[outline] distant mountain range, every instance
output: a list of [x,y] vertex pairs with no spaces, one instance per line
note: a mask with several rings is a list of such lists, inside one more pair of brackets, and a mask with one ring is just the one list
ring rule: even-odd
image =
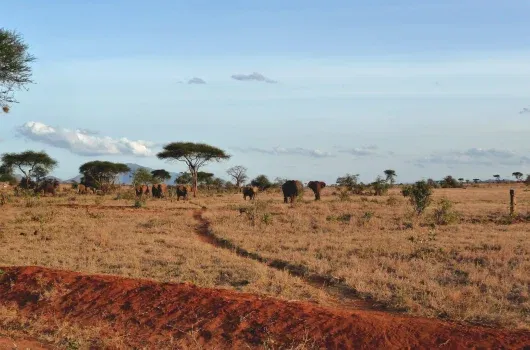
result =
[[[120,174],[117,179],[116,183],[129,185],[132,184],[132,178],[133,174],[136,170],[140,168],[144,168],[149,171],[156,170],[151,168],[132,163],[125,163],[130,169],[130,171],[126,173]],[[175,180],[179,173],[169,172],[172,177],[168,180],[164,182],[167,184],[173,184]],[[80,183],[82,175],[78,175],[63,182],[75,182],[73,181]]]

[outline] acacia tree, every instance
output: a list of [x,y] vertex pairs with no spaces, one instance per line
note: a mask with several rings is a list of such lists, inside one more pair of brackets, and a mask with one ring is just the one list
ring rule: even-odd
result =
[[518,182],[519,181],[522,179],[523,175],[523,173],[516,171],[518,172],[514,172],[513,171],[512,176],[514,176]]
[[24,176],[28,188],[32,181],[32,178],[36,176],[43,177],[53,170],[57,166],[58,162],[43,151],[39,152],[29,150],[21,153],[7,153],[3,154],[1,160],[4,171],[12,173],[13,169],[18,169]]
[[496,174],[497,175],[493,175],[493,177],[497,180],[495,181],[500,182],[500,175]]
[[151,171],[151,174],[154,180],[155,180],[158,182],[163,182],[168,180],[171,178],[171,174],[167,171],[163,169],[159,169]]
[[229,168],[226,173],[233,178],[236,186],[239,190],[241,186],[248,178],[248,177],[246,173],[248,169],[240,165]]
[[134,186],[143,185],[149,185],[153,183],[154,182],[154,178],[151,172],[150,172],[145,168],[138,168],[133,174],[132,178],[132,182]]
[[262,174],[263,175],[259,175],[251,181],[251,185],[257,187],[262,191],[269,188],[273,185],[270,181],[267,176]]
[[192,177],[194,197],[197,197],[197,189],[198,183],[197,175],[200,168],[212,161],[218,162],[222,160],[226,160],[231,157],[223,150],[213,146],[203,143],[181,142],[174,142],[164,146],[164,150],[158,153],[157,155],[159,159],[163,159],[184,162],[187,166]]
[[30,55],[27,51],[29,46],[24,43],[22,36],[19,33],[0,28],[0,105],[6,114],[9,110],[9,104],[17,102],[14,97],[14,91],[19,90],[32,82],[31,78],[32,72],[31,68],[29,64],[35,60],[34,56]]
[[191,184],[193,179],[192,178],[191,174],[188,172],[182,172],[176,177],[175,182],[177,184]]
[[99,189],[105,185],[114,185],[116,178],[119,174],[125,173],[130,171],[130,169],[127,165],[120,163],[114,163],[106,161],[92,161],[84,164],[80,166],[79,171],[83,176],[82,183],[85,185]]
[[395,171],[396,170],[388,169],[384,171],[384,173],[386,176],[386,181],[390,183],[392,186],[395,182],[395,178],[397,175]]

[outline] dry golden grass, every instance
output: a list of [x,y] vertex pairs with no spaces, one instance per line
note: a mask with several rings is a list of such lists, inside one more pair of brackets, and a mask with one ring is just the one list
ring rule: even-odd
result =
[[[530,222],[526,217],[530,209],[530,192],[518,186],[518,210],[524,217],[513,219],[508,217],[508,186],[495,186],[435,191],[435,199],[448,198],[461,217],[450,225],[436,225],[431,218],[435,203],[422,218],[414,217],[407,202],[395,188],[388,196],[374,197],[351,196],[350,201],[341,201],[332,188],[326,188],[321,202],[313,202],[311,192],[306,192],[304,200],[293,207],[284,203],[280,192],[260,194],[254,203],[244,202],[241,194],[205,194],[188,202],[169,200],[149,200],[144,208],[133,209],[134,199],[113,200],[114,196],[81,196],[62,191],[60,197],[33,199],[12,197],[0,210],[0,265],[37,265],[93,273],[104,273],[174,282],[191,282],[204,287],[222,287],[292,299],[307,300],[325,303],[328,298],[324,292],[285,272],[272,269],[259,262],[237,256],[234,252],[207,244],[196,232],[198,223],[191,214],[203,206],[209,209],[201,215],[209,221],[212,233],[264,258],[277,259],[305,266],[311,272],[339,279],[362,295],[388,307],[404,310],[411,314],[514,328],[530,328]],[[241,214],[240,207],[248,209]]]
[[66,197],[33,199],[13,198],[14,202],[2,207],[0,214],[0,265],[36,265],[83,272],[114,274],[137,278],[148,278],[166,282],[190,282],[203,287],[218,287],[235,289],[248,292],[265,294],[289,299],[318,300],[322,293],[285,272],[272,269],[256,262],[241,258],[226,250],[214,247],[201,241],[195,231],[198,223],[191,215],[198,206],[180,201],[150,200],[145,208],[133,209],[134,200],[114,200],[110,197],[88,196]]
[[436,202],[423,217],[419,218],[410,213],[409,203],[394,189],[389,196],[375,197],[352,196],[350,201],[340,201],[328,188],[321,202],[310,201],[311,195],[305,194],[305,200],[292,207],[281,203],[279,195],[260,195],[254,220],[230,205],[206,212],[205,217],[210,221],[213,234],[228,240],[237,246],[266,258],[278,259],[305,266],[312,272],[337,278],[367,297],[390,307],[404,310],[412,314],[474,323],[530,329],[530,222],[528,218],[530,207],[530,193],[523,187],[518,188],[518,210],[523,216],[513,220],[508,216],[509,186],[492,186],[461,189],[435,190],[435,201],[445,197],[454,203],[454,208],[460,215],[455,223],[447,225],[436,225],[431,218]]

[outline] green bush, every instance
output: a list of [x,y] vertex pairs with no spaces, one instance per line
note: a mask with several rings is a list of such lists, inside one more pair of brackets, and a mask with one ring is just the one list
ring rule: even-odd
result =
[[455,222],[460,218],[460,214],[453,209],[453,204],[449,199],[443,198],[438,202],[438,206],[435,209],[433,215],[433,220],[435,224],[440,225],[447,225]]
[[418,215],[422,214],[426,208],[430,205],[431,201],[432,191],[431,187],[423,180],[419,181],[412,185],[407,185],[402,188],[402,192],[403,196],[408,197],[412,206],[413,206],[416,213]]

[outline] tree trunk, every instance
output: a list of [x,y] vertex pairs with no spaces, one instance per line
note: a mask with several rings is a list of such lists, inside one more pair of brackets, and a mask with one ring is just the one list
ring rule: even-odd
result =
[[198,186],[198,178],[197,171],[194,169],[190,169],[190,170],[192,174],[192,179],[193,193],[194,198],[198,197],[197,196]]

